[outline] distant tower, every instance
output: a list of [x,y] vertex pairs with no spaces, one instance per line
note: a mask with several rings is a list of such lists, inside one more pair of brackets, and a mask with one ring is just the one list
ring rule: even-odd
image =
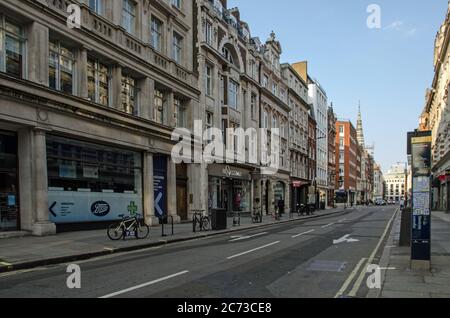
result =
[[361,111],[361,106],[359,102],[358,114],[357,127],[357,138],[358,142],[361,147],[365,148],[365,140],[364,135],[362,118]]

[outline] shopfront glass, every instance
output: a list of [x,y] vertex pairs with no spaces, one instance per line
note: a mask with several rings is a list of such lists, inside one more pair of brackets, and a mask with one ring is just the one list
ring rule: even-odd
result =
[[47,135],[47,146],[50,220],[56,223],[71,223],[119,220],[119,214],[131,215],[142,214],[142,157],[140,153],[71,139]]
[[0,231],[9,231],[18,229],[19,215],[17,175],[17,140],[16,135],[0,131]]
[[249,212],[250,208],[251,192],[250,194],[251,185],[250,181],[243,180],[225,179],[218,177],[209,177],[209,209],[224,209],[230,212]]

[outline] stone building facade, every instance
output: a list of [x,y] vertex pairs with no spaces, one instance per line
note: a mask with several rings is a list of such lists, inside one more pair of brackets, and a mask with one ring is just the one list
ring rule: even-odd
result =
[[[200,93],[195,72],[192,44],[194,40],[193,17],[193,2],[124,0],[106,1],[24,1],[0,0],[1,39],[8,43],[6,51],[0,52],[4,62],[0,74],[0,118],[2,153],[9,161],[0,167],[2,181],[0,190],[2,206],[1,230],[26,230],[38,235],[52,234],[70,224],[116,220],[120,214],[140,213],[149,225],[159,222],[156,214],[167,212],[177,220],[187,219],[187,197],[177,193],[177,180],[185,180],[185,191],[193,193],[195,189],[191,167],[179,168],[170,158],[172,146],[171,133],[174,127],[191,121],[198,106]],[[72,28],[67,24],[69,4],[78,4],[81,10],[81,28]],[[186,200],[183,212],[177,200]]]
[[336,123],[337,119],[334,111],[332,103],[328,110],[328,145],[328,149],[327,153],[328,157],[328,167],[327,171],[328,179],[328,200],[327,204],[330,208],[335,205],[335,193],[337,189],[336,180],[336,127]]
[[427,90],[425,106],[421,118],[419,130],[428,130],[432,132],[432,170],[434,179],[433,182],[433,209],[450,212],[450,111],[449,106],[450,64],[450,4],[445,19],[438,32],[435,40],[434,57],[434,76],[431,89]]

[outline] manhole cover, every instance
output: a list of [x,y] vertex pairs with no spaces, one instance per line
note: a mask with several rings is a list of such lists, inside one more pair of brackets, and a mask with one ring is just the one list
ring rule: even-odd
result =
[[342,272],[345,268],[347,264],[346,262],[331,261],[327,261],[318,260],[314,261],[313,261],[307,269],[309,271],[315,271],[334,272]]

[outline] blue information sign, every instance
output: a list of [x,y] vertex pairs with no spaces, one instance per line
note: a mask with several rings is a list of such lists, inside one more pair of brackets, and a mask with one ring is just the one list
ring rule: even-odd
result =
[[167,218],[167,157],[163,156],[154,156],[154,194],[155,216],[161,219]]

